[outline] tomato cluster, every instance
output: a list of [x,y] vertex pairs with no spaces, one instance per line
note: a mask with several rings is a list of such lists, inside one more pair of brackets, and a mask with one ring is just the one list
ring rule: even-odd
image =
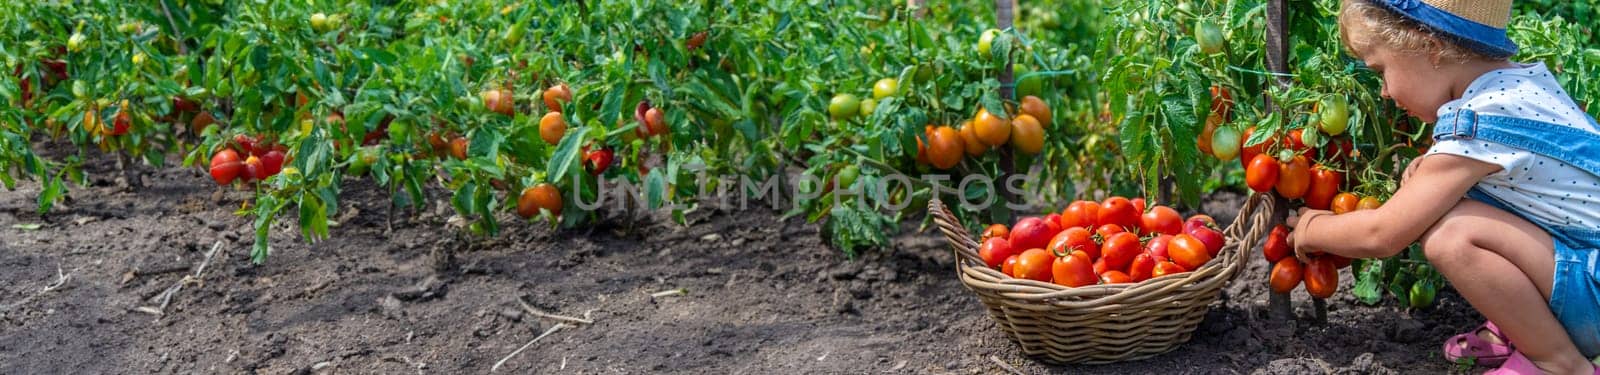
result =
[[[1016,151],[1031,156],[1039,153],[1044,149],[1045,131],[1044,124],[1048,124],[1052,115],[1050,108],[1042,99],[1034,96],[1025,96],[1020,101],[1019,111],[1009,114],[1009,120],[991,113],[981,106],[972,119],[965,121],[958,127],[928,125],[922,137],[918,139],[917,162],[939,169],[950,169],[960,163],[963,156],[978,157],[993,148],[1008,144]],[[881,80],[879,86],[884,86]]]
[[[1273,266],[1268,280],[1272,291],[1276,293],[1288,293],[1303,282],[1308,293],[1317,298],[1329,298],[1337,291],[1339,282],[1338,269],[1350,266],[1352,260],[1342,256],[1315,251],[1311,252],[1309,262],[1303,262],[1292,254],[1292,250],[1287,241],[1292,232],[1287,226],[1279,224],[1273,228],[1262,247],[1264,258]],[[1382,204],[1376,197],[1360,198],[1352,193],[1340,193],[1333,200],[1332,208],[1335,215],[1354,211],[1375,209]]]
[[286,146],[268,141],[257,140],[254,136],[236,135],[230,144],[212,155],[209,171],[214,181],[219,185],[228,185],[236,181],[248,182],[262,180],[279,174],[288,160]]
[[1089,285],[1129,283],[1198,269],[1217,256],[1227,240],[1208,215],[1195,215],[1185,220],[1174,208],[1158,205],[1146,210],[1144,198],[1111,197],[1102,202],[1075,201],[1058,214],[1021,219],[1009,228],[1002,224],[992,224],[982,233],[979,255],[987,265],[1013,277],[1076,287]]

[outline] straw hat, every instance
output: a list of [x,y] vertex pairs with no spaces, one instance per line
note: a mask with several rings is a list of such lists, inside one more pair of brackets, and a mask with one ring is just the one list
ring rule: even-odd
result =
[[1490,57],[1510,57],[1518,51],[1517,45],[1507,37],[1506,29],[1511,13],[1512,0],[1372,0],[1373,2],[1437,31],[1454,38],[1457,43]]

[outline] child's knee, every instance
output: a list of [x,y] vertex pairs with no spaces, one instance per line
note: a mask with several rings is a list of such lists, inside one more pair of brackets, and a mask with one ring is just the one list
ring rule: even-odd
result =
[[1475,248],[1472,243],[1472,238],[1475,233],[1468,223],[1463,220],[1456,219],[1453,215],[1448,214],[1426,231],[1419,241],[1429,262],[1440,267],[1448,267],[1459,262],[1465,254]]

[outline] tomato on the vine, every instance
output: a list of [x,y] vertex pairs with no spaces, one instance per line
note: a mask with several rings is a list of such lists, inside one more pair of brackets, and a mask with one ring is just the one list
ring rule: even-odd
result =
[[561,104],[572,101],[572,92],[569,86],[565,83],[561,83],[548,88],[543,92],[542,97],[547,110],[554,112],[562,112]]
[[1349,111],[1348,104],[1345,100],[1331,95],[1324,98],[1318,105],[1319,109],[1318,114],[1320,121],[1318,125],[1322,132],[1335,136],[1342,134],[1348,129]]
[[542,183],[522,190],[517,202],[517,213],[524,218],[530,218],[539,214],[541,210],[548,211],[554,216],[560,216],[563,205],[562,199],[559,191],[555,186],[548,183]]
[[1296,258],[1290,257],[1285,257],[1274,262],[1271,271],[1269,279],[1269,284],[1273,293],[1289,293],[1302,282],[1303,272],[1302,266]]
[[968,156],[981,156],[990,148],[982,142],[978,137],[976,133],[975,127],[969,119],[961,124],[958,131],[963,144],[963,149]]
[[1382,201],[1375,197],[1369,196],[1368,197],[1364,197],[1359,200],[1356,210],[1370,210],[1379,208],[1382,204]]
[[980,108],[972,121],[975,127],[974,131],[980,141],[990,146],[999,146],[1007,143],[1010,138],[1012,130],[1011,124],[1004,119],[990,113],[984,108]]
[[1219,126],[1212,134],[1210,149],[1215,157],[1224,161],[1231,160],[1240,154],[1241,135],[1237,129],[1231,126]]
[[1214,138],[1215,134],[1219,127],[1224,122],[1218,114],[1214,113],[1207,117],[1201,132],[1196,141],[1196,146],[1203,154],[1215,156],[1214,146],[1215,142]]
[[1352,193],[1345,192],[1338,194],[1334,197],[1330,206],[1331,210],[1334,214],[1341,214],[1357,210],[1361,198]]
[[1303,282],[1305,283],[1306,291],[1314,297],[1325,299],[1330,297],[1339,289],[1337,267],[1331,263],[1330,259],[1323,257],[1315,257],[1305,266]]
[[558,145],[566,132],[566,121],[560,112],[549,112],[542,116],[539,122],[539,134],[541,139],[546,143],[550,145]]
[[1343,173],[1319,164],[1312,169],[1310,187],[1304,198],[1307,207],[1320,210],[1326,210],[1330,208],[1344,181]]
[[239,155],[235,150],[225,148],[212,155],[209,172],[214,181],[220,185],[227,185],[232,183],[243,171],[244,167],[239,158]]
[[[1242,146],[1241,153],[1241,165],[1247,167],[1254,160],[1256,156],[1270,149],[1276,145],[1276,139],[1269,137],[1262,142],[1254,145]],[[1246,129],[1241,135],[1241,145],[1247,144],[1257,127],[1252,126]]]
[[1023,114],[1015,117],[1012,121],[1010,136],[1010,142],[1014,149],[1023,154],[1034,155],[1040,153],[1043,149],[1045,135],[1042,126],[1037,119],[1029,115]]
[[1268,155],[1262,154],[1257,154],[1249,162],[1246,169],[1246,184],[1253,190],[1259,193],[1265,193],[1271,190],[1279,181],[1279,172],[1280,164],[1278,160]]
[[873,99],[880,100],[884,98],[898,95],[899,91],[899,84],[897,79],[893,78],[884,78],[876,81],[872,90],[873,94]]
[[592,175],[599,175],[604,173],[614,162],[615,158],[614,151],[609,148],[599,148],[601,149],[592,150],[585,152],[584,161],[584,168]]
[[829,101],[828,111],[831,117],[836,120],[846,120],[857,115],[859,111],[860,101],[853,94],[837,94]]
[[1290,161],[1282,163],[1279,173],[1279,178],[1276,185],[1276,189],[1281,196],[1287,199],[1298,199],[1304,197],[1310,187],[1311,179],[1310,162],[1305,156],[1294,156]]
[[927,135],[928,140],[926,148],[927,148],[929,164],[939,169],[950,169],[959,164],[964,153],[963,146],[963,141],[957,131],[947,126],[939,126]]
[[1289,233],[1288,227],[1282,224],[1277,224],[1270,232],[1262,248],[1264,257],[1268,262],[1276,262],[1280,259],[1291,256],[1291,250],[1287,241]]
[[1018,109],[1021,114],[1025,114],[1031,116],[1042,125],[1048,127],[1051,123],[1052,113],[1047,103],[1035,96],[1029,95],[1024,97],[1020,101],[1020,105]]
[[1001,30],[995,29],[987,29],[981,35],[977,47],[978,53],[986,59],[990,55],[993,41],[999,34]]
[[1215,54],[1223,52],[1225,45],[1225,38],[1220,27],[1214,23],[1204,20],[1199,20],[1195,25],[1194,30],[1196,41],[1203,53],[1208,54]]

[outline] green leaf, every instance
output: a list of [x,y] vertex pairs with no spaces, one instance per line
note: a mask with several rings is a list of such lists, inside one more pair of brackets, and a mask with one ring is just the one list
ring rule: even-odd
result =
[[581,144],[586,140],[589,128],[585,127],[574,129],[561,141],[546,167],[547,180],[552,182],[564,180],[573,169],[573,165],[577,162]]

